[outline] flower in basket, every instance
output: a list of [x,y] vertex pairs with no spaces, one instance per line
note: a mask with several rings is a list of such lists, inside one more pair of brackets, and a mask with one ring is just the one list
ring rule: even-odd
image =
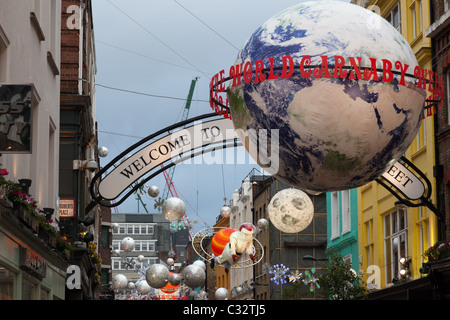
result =
[[428,262],[443,259],[450,257],[450,241],[446,242],[442,241],[438,241],[435,245],[430,247],[426,250],[424,254],[425,258],[427,258]]
[[63,248],[65,249],[72,250],[72,245],[70,241],[67,237],[66,235],[60,235],[57,239],[58,245]]

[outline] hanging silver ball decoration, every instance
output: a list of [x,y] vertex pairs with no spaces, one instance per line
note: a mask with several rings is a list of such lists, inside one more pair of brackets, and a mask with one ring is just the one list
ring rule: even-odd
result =
[[135,242],[133,238],[129,237],[126,237],[122,239],[121,245],[121,249],[126,252],[130,252],[134,250]]
[[184,215],[186,211],[186,207],[183,201],[180,199],[176,197],[172,197],[165,200],[163,205],[162,206],[162,211],[166,219],[170,220],[171,221],[177,221],[181,219]]
[[215,295],[216,300],[225,300],[229,297],[229,293],[227,289],[222,287],[216,290]]
[[229,206],[225,205],[220,209],[220,215],[224,218],[229,218],[231,214],[231,208]]
[[151,290],[152,289],[150,285],[145,281],[141,281],[136,289],[140,294],[144,295],[148,294]]
[[167,260],[167,264],[170,266],[172,266],[174,263],[174,259],[172,258],[168,258]]
[[98,153],[99,157],[103,157],[102,158],[107,156],[109,151],[108,150],[106,147],[103,146],[98,149]]
[[119,224],[117,223],[113,223],[112,222],[111,227],[114,231],[117,231],[119,227]]
[[154,197],[154,198],[158,196],[160,191],[158,187],[154,185],[152,186],[148,189],[148,192],[149,196]]
[[146,271],[146,273],[145,277],[147,282],[152,288],[159,289],[164,287],[168,284],[170,275],[170,273],[167,267],[161,264],[152,264]]
[[137,259],[139,263],[140,262],[143,262],[144,260],[144,256],[142,255],[138,255]]
[[269,223],[266,219],[262,218],[258,220],[257,225],[261,230],[263,230],[267,228],[269,224]]
[[172,286],[176,286],[180,284],[182,279],[180,274],[176,273],[172,273],[169,278],[169,281]]
[[185,285],[191,288],[195,288],[203,285],[206,277],[206,274],[204,270],[200,267],[193,264],[191,264],[184,268],[181,274]]
[[128,284],[128,280],[126,276],[122,274],[117,274],[113,279],[113,285],[114,289],[124,289],[126,288]]
[[128,289],[132,289],[131,290],[135,289],[135,283],[131,282],[129,282],[128,285]]
[[206,271],[206,264],[201,260],[197,260],[193,262],[193,265],[195,265],[201,268]]

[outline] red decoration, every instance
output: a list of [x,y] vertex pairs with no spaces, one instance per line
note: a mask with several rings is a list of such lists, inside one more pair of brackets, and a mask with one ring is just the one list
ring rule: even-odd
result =
[[211,243],[211,247],[213,254],[217,257],[221,255],[225,246],[229,243],[230,239],[230,235],[237,230],[230,228],[224,228],[226,229],[222,229],[215,234],[213,238]]

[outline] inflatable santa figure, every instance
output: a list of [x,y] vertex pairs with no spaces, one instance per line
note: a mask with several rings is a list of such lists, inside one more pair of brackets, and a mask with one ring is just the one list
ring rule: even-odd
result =
[[240,259],[243,254],[248,254],[250,258],[254,263],[255,259],[253,255],[253,231],[251,223],[245,223],[240,226],[240,228],[234,232],[230,234],[230,238],[228,242],[220,255],[211,259],[211,267],[214,268],[215,264],[223,264],[227,273],[230,267]]

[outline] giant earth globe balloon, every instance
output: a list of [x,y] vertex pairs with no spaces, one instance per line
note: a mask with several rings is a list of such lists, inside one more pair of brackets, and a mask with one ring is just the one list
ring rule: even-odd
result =
[[[380,176],[399,159],[415,138],[421,123],[425,98],[425,92],[414,85],[414,68],[419,64],[408,43],[398,31],[384,19],[368,10],[356,5],[339,1],[309,1],[290,7],[269,19],[252,34],[239,53],[234,65],[244,65],[250,60],[255,67],[257,61],[262,61],[267,69],[273,67],[272,73],[278,75],[277,79],[267,77],[264,81],[255,82],[256,66],[253,70],[253,81],[245,82],[245,71],[241,74],[241,84],[230,84],[226,91],[234,127],[240,139],[254,160],[272,175],[294,187],[316,191],[331,191],[349,189],[363,185]],[[332,74],[337,55],[345,59],[345,67],[351,66],[348,57],[360,57],[360,72],[371,69],[375,60],[374,75],[370,78],[350,76],[356,70],[351,70],[346,77],[315,77],[314,67],[323,65],[323,56]],[[399,85],[399,76],[395,73],[393,81],[382,81],[381,74],[376,71],[383,68],[383,59],[392,63],[392,71],[397,61],[409,68],[405,71],[404,84]],[[296,68],[290,77],[282,77],[283,57],[291,57]],[[299,66],[304,57],[310,57],[309,71],[313,73],[308,77],[301,73]],[[259,143],[259,150],[256,146],[261,133],[267,134],[267,143]]]

